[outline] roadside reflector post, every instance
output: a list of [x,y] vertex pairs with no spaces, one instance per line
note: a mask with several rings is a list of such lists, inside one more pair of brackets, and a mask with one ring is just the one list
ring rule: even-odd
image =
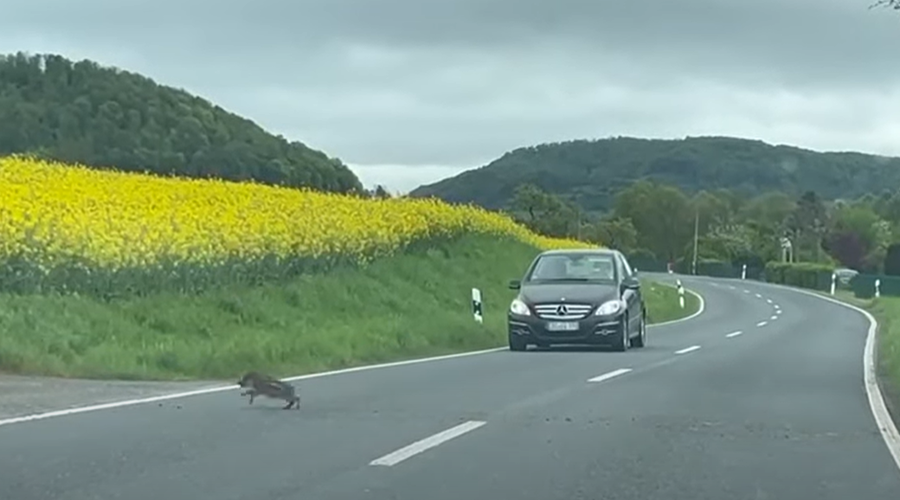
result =
[[681,308],[685,308],[684,292],[684,288],[682,284],[680,279],[676,281],[677,289],[679,297],[679,304]]
[[835,295],[836,287],[836,280],[837,278],[836,273],[832,273],[831,278],[831,282],[830,293],[831,295]]
[[473,314],[475,321],[481,324],[483,324],[482,295],[480,290],[476,288],[472,288],[472,292],[471,294]]
[[746,279],[747,264],[743,264],[742,267],[741,279],[744,280]]
[[875,290],[875,296],[876,298],[880,297],[880,279],[876,279],[874,284]]

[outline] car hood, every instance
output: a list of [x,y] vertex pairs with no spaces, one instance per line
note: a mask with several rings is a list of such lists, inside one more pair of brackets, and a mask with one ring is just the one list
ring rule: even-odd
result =
[[566,302],[573,303],[588,303],[594,305],[619,298],[619,294],[616,285],[605,284],[565,283],[555,284],[539,284],[523,285],[520,290],[520,298],[528,303]]

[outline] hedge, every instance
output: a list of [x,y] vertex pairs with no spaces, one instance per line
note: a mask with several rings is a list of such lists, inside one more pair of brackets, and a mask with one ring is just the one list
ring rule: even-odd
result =
[[803,262],[798,263],[771,261],[766,264],[765,271],[765,277],[767,282],[818,290],[826,291],[830,290],[832,275],[834,271],[834,266],[824,264]]

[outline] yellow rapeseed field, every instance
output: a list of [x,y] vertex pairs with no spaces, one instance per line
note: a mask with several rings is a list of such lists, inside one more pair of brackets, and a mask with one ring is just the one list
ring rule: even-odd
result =
[[545,238],[534,234],[505,216],[473,207],[452,206],[435,200],[411,199],[378,200],[247,183],[160,177],[91,169],[18,157],[0,158],[0,262],[13,256],[22,257],[46,270],[75,262],[108,269],[152,266],[165,260],[214,265],[232,258],[253,259],[275,255],[282,257],[348,255],[364,260],[389,255],[411,242],[472,232],[514,237],[543,248],[586,246],[580,242]]

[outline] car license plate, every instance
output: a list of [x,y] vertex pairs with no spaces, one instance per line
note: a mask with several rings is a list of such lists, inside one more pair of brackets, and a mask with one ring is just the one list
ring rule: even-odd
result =
[[578,322],[549,322],[546,328],[550,331],[574,331],[578,330],[579,326]]

